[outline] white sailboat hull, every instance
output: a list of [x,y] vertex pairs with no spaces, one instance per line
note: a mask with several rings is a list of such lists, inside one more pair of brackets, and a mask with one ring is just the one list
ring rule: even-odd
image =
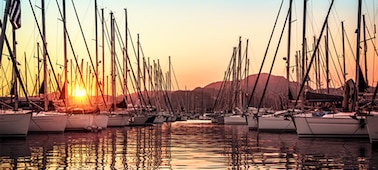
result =
[[148,120],[149,116],[136,116],[132,117],[130,122],[129,125],[134,126],[138,126],[145,125],[147,120]]
[[93,127],[92,124],[94,117],[94,115],[92,114],[70,114],[68,117],[66,128],[66,130],[90,130],[97,127]]
[[227,125],[247,125],[247,121],[245,117],[243,116],[228,116],[224,117],[224,124]]
[[283,131],[288,132],[286,131],[291,131],[295,132],[296,129],[292,120],[290,119],[292,118],[286,118],[282,116],[277,116],[279,117],[259,117],[258,124],[258,129],[264,131]]
[[335,118],[329,117],[303,117],[295,116],[294,119],[297,131],[298,137],[368,137],[367,127],[364,127],[361,123],[361,121],[350,117],[339,117]]
[[108,122],[109,116],[104,114],[95,114],[94,117],[92,124],[92,126],[100,130],[102,129],[106,129],[108,125]]
[[124,126],[129,125],[130,116],[125,114],[112,114],[108,116],[108,125],[106,126],[111,127]]
[[64,132],[67,123],[68,117],[65,113],[51,112],[41,112],[39,113],[33,113],[31,121],[29,127],[29,131],[32,132]]
[[247,121],[249,130],[250,129],[257,129],[257,118],[256,120],[255,116],[251,115],[253,116],[247,116]]
[[367,116],[367,128],[369,136],[370,143],[374,144],[378,143],[378,115],[375,115],[371,116]]
[[167,117],[166,121],[169,122],[175,122],[177,118],[175,115],[171,115]]
[[164,116],[158,115],[160,116],[156,116],[153,122],[153,124],[161,124],[165,122],[166,118]]
[[3,137],[26,137],[28,133],[29,126],[32,115],[30,111],[30,113],[21,113],[16,112],[12,112],[0,113],[0,136]]

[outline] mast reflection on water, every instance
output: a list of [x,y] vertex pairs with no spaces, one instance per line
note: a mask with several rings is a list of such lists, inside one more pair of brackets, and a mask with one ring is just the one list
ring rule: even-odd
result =
[[249,131],[246,125],[220,125],[208,123],[184,121],[143,127],[130,127],[108,128],[97,133],[73,132],[66,132],[62,134],[30,134],[24,139],[0,139],[0,169],[34,168],[39,169],[98,169],[207,169],[251,169],[260,168],[311,169],[326,168],[349,169],[366,169],[377,168],[378,156],[378,151],[371,147],[367,139],[355,139],[351,140],[341,139],[298,139],[297,134],[261,133]]

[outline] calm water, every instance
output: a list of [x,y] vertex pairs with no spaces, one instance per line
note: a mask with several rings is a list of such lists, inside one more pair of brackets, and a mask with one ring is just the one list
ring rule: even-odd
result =
[[1,139],[0,144],[0,169],[258,169],[317,169],[321,168],[340,169],[378,169],[378,150],[373,149],[367,139],[352,140],[340,139],[298,139],[295,134],[260,133],[250,130],[245,126],[214,125],[210,123],[176,122],[167,124],[144,127],[131,127],[109,128],[103,131],[95,133],[73,132],[67,132],[63,134],[29,134],[25,140],[17,140]]

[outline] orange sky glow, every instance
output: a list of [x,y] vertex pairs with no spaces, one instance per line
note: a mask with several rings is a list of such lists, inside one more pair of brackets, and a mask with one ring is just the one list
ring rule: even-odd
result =
[[[203,87],[212,82],[222,80],[232,54],[233,47],[238,45],[239,36],[241,36],[243,50],[247,39],[249,39],[248,55],[250,59],[249,75],[258,73],[281,2],[276,0],[261,1],[239,0],[232,1],[224,0],[211,0],[207,1],[193,0],[163,0],[159,1],[149,0],[132,0],[128,1],[120,0],[98,0],[98,29],[99,57],[102,61],[102,50],[105,49],[105,60],[100,63],[100,78],[102,78],[102,62],[106,62],[105,75],[110,77],[110,42],[106,34],[105,47],[101,46],[101,9],[104,9],[106,29],[110,32],[110,12],[113,12],[122,40],[125,36],[125,13],[123,9],[127,8],[129,30],[131,35],[128,42],[128,53],[134,69],[136,68],[136,54],[133,49],[137,42],[137,34],[139,34],[144,57],[149,58],[151,62],[158,60],[164,73],[168,70],[168,57],[171,57],[174,75],[172,84],[174,90],[192,90],[197,87]],[[357,0],[347,0],[345,1],[336,1],[330,15],[329,21],[330,43],[330,69],[331,87],[338,87],[342,85],[340,65],[342,61],[341,28],[341,22],[344,22],[348,42],[346,44],[347,78],[355,78],[355,62],[353,56],[356,50],[356,36],[355,32],[357,24]],[[27,0],[22,0],[22,27],[16,31],[17,41],[17,59],[21,64],[19,68],[24,80],[29,82],[27,86],[29,93],[34,92],[37,74],[37,42],[42,44],[38,29],[31,8],[35,10],[39,24],[41,24],[41,2],[37,0],[31,1],[32,8]],[[67,30],[73,44],[73,50],[85,69],[90,67],[88,54],[74,9],[76,8],[90,54],[93,60],[95,59],[95,23],[94,0],[66,1],[67,15]],[[46,31],[47,47],[55,71],[59,79],[63,80],[63,26],[58,7],[62,8],[62,1],[45,0],[46,13]],[[378,55],[373,45],[377,42],[375,30],[376,18],[378,3],[373,0],[364,0],[362,7],[362,13],[366,18],[368,44],[368,77],[370,86],[375,86],[378,80]],[[309,52],[313,49],[313,36],[318,38],[325,16],[330,4],[330,0],[307,0],[306,31]],[[303,1],[293,0],[293,6],[291,48],[291,81],[296,81],[294,56],[296,52],[302,49]],[[284,0],[279,18],[263,70],[266,74],[270,67],[289,5],[289,0]],[[287,30],[286,28],[278,53],[272,74],[286,77],[285,62],[282,58],[287,56]],[[10,73],[11,68],[7,57],[8,51],[4,47],[1,70],[2,91],[6,91],[11,80]],[[116,39],[116,52],[118,59],[122,62],[122,44]],[[67,44],[68,61],[75,61],[69,44]],[[95,82],[89,78],[93,76],[83,75],[84,79],[91,83],[88,87],[95,87]],[[0,15],[2,20],[4,13],[5,1],[0,1]],[[73,81],[68,73],[70,82],[79,81],[78,72],[74,70]],[[117,94],[122,94],[121,84],[117,76]],[[11,40],[11,28],[10,23],[7,28],[7,37]],[[324,39],[320,47],[322,59],[324,57]],[[364,62],[362,49],[360,62]],[[25,58],[28,64],[25,71]],[[95,90],[86,90],[92,94]],[[82,73],[90,73],[87,69]],[[106,79],[98,81],[106,83]]]

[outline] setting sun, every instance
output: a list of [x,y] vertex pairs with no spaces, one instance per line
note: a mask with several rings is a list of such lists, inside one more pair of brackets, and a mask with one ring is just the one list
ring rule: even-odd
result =
[[76,87],[74,92],[73,96],[77,97],[81,97],[79,98],[84,97],[86,96],[86,90],[80,87]]

